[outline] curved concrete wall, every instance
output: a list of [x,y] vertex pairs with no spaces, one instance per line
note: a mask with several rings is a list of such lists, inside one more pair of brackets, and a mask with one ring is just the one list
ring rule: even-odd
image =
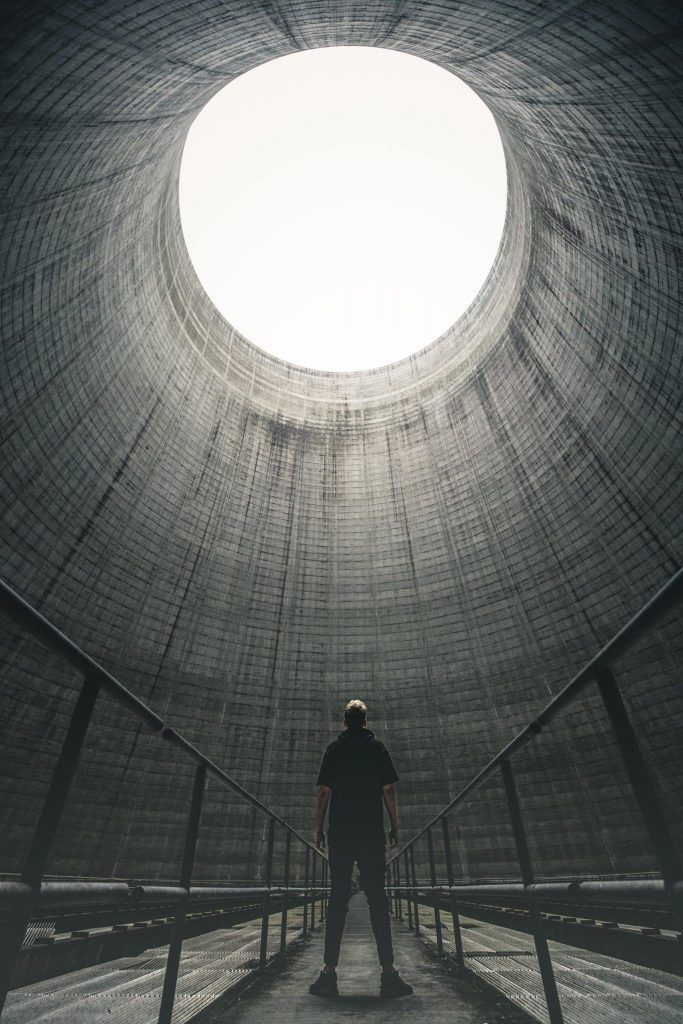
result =
[[[673,149],[680,122],[670,97],[677,75],[675,4],[640,5],[369,3],[148,3],[21,6],[7,34],[1,156],[7,188],[2,235],[2,549],[5,576],[23,595],[279,812],[307,830],[317,761],[348,696],[363,696],[398,765],[406,834],[437,810],[677,568],[680,546],[678,310],[674,256],[680,210]],[[478,91],[498,118],[509,158],[510,202],[504,245],[484,291],[463,319],[421,353],[392,367],[360,374],[325,374],[293,368],[260,352],[219,317],[194,277],[180,234],[176,189],[183,140],[194,115],[217,89],[254,65],[300,48],[342,43],[403,49],[446,66]],[[170,754],[104,699],[51,866],[55,873],[142,876],[175,874],[190,781],[171,777]],[[520,782],[541,873],[638,870],[651,866],[598,707],[588,698],[520,761]],[[72,676],[9,628],[3,701],[5,825],[0,871],[16,869],[52,766],[75,689]],[[676,814],[675,758],[683,716],[672,691],[675,630],[663,630],[625,664],[629,698],[650,760]],[[199,867],[204,877],[250,877],[262,855],[262,831],[251,813],[211,789]],[[497,833],[501,793],[491,786],[461,819],[460,868],[475,877],[512,871],[510,835]]]

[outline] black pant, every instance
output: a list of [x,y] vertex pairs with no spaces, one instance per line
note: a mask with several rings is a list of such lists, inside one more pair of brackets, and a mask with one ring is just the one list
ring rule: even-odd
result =
[[380,963],[383,966],[393,964],[393,953],[388,899],[384,887],[386,869],[384,836],[373,837],[351,836],[346,835],[340,838],[329,836],[330,892],[326,923],[324,961],[327,966],[337,966],[350,895],[353,866],[357,862],[360,872],[360,885],[366,896]]

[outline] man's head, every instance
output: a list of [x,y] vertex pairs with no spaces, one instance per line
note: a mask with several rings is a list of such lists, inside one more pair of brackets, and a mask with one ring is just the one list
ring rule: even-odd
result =
[[358,699],[352,699],[347,703],[344,714],[344,722],[347,728],[360,728],[366,725],[367,708],[364,702]]

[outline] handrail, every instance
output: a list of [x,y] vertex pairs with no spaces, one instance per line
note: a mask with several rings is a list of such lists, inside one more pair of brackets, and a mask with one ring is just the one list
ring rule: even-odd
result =
[[[387,871],[395,898],[400,901],[402,891],[407,893],[409,927],[420,933],[419,906],[426,893],[444,893],[444,887],[438,886],[432,829],[441,822],[457,966],[463,972],[466,968],[458,910],[459,902],[478,893],[490,898],[496,889],[518,895],[526,905],[529,928],[534,941],[550,1024],[563,1024],[562,1008],[555,978],[546,925],[539,908],[539,899],[547,894],[552,883],[536,883],[531,855],[512,765],[512,755],[537,736],[553,717],[571,703],[589,682],[596,682],[644,828],[663,877],[657,886],[648,881],[649,893],[656,890],[670,907],[675,925],[683,930],[683,864],[664,814],[657,789],[641,751],[638,739],[612,670],[612,663],[681,598],[683,591],[683,568],[679,570],[644,606],[519,733],[500,750],[449,803],[388,860]],[[500,769],[521,877],[521,883],[501,886],[455,886],[447,815],[464,801],[488,779],[496,769]],[[431,886],[418,884],[415,871],[415,845],[424,835],[426,839]],[[437,951],[441,953],[444,947],[439,903],[434,900],[433,911]],[[399,858],[403,858],[405,886],[399,885],[400,871]],[[574,891],[570,882],[566,891]]]
[[388,860],[388,864],[399,858],[412,845],[483,784],[496,768],[539,734],[558,712],[573,701],[586,684],[594,680],[598,673],[631,646],[641,635],[646,627],[651,625],[668,611],[683,595],[683,568],[680,568],[670,579],[641,609],[573,678],[544,708],[483,767],[443,809],[424,826]]
[[164,722],[153,710],[28,603],[4,581],[0,579],[0,609],[31,633],[38,640],[61,656],[87,677],[98,683],[115,699],[145,722],[154,732],[160,733],[161,737],[180,749],[197,765],[203,765],[224,786],[286,829],[317,854],[323,856],[316,846],[307,839],[284,819],[247,790],[173,727]]
[[[169,945],[157,1024],[171,1024],[184,932],[186,912],[193,898],[192,876],[207,777],[210,773],[219,783],[267,817],[268,827],[264,885],[251,888],[251,893],[262,897],[261,934],[258,968],[262,970],[267,966],[270,907],[271,898],[283,895],[279,953],[284,954],[287,944],[287,913],[290,895],[304,891],[303,935],[309,931],[308,914],[310,904],[310,929],[315,928],[315,905],[320,901],[320,918],[325,914],[327,889],[327,857],[283,818],[252,794],[79,647],[4,582],[0,579],[0,609],[81,673],[83,681],[19,880],[2,888],[12,905],[3,936],[3,957],[0,963],[0,1017],[10,987],[13,968],[20,951],[30,919],[40,901],[47,862],[81,753],[100,689],[104,690],[195,765],[194,779],[178,886],[162,887],[168,898],[172,893],[177,903]],[[290,849],[293,836],[301,842],[305,850],[304,886],[290,888]],[[273,887],[272,880],[276,824],[285,829],[284,887]],[[322,859],[322,886],[316,884],[316,856]]]
[[[571,703],[588,682],[597,683],[643,823],[660,866],[663,890],[671,904],[674,918],[683,927],[683,868],[611,668],[612,662],[679,599],[683,592],[683,570],[679,570],[668,582],[531,721],[496,754],[464,788],[387,862],[387,873],[398,893],[399,857],[404,859],[407,892],[412,893],[414,928],[419,934],[418,893],[444,891],[437,883],[432,828],[441,821],[458,965],[465,969],[456,902],[463,888],[454,885],[452,862],[446,815],[483,784],[497,767],[501,771],[522,879],[518,892],[527,901],[531,931],[534,940],[551,1024],[562,1024],[563,1019],[548,944],[538,904],[540,889],[534,880],[532,863],[511,763],[512,755],[533,739],[558,712]],[[171,935],[158,1024],[171,1023],[182,941],[185,912],[191,892],[192,873],[207,772],[269,818],[267,866],[263,891],[260,967],[266,966],[270,897],[279,891],[272,886],[272,874],[275,824],[286,829],[285,890],[289,892],[289,852],[292,835],[302,842],[306,850],[304,929],[306,935],[309,898],[311,903],[311,927],[314,927],[316,894],[325,904],[327,860],[322,853],[287,822],[250,793],[157,714],[0,580],[0,608],[78,669],[85,677],[19,883],[8,888],[18,905],[11,916],[6,947],[10,955],[0,967],[0,1015],[10,981],[12,966],[21,946],[30,915],[39,900],[48,851],[53,840],[89,724],[100,686],[165,739],[181,750],[196,766],[179,886],[171,888],[181,896]],[[427,839],[431,886],[418,886],[415,872],[414,845],[425,834]],[[323,888],[316,887],[314,859],[311,879],[309,873],[310,851],[323,859]],[[440,910],[433,907],[438,951],[443,949]],[[281,953],[286,948],[286,898],[281,929]]]
[[0,609],[46,646],[51,649],[72,665],[85,676],[93,679],[126,707],[135,713],[154,731],[160,731],[164,724],[161,718],[93,659],[83,651],[55,626],[29,604],[4,581],[0,579]]

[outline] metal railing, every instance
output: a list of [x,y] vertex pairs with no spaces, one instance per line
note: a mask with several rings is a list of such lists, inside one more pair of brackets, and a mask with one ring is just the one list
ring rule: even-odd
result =
[[[325,915],[328,872],[327,858],[284,819],[266,806],[171,726],[18,595],[10,586],[0,579],[0,609],[84,676],[83,682],[18,882],[4,882],[0,887],[0,903],[10,909],[0,943],[0,1017],[10,988],[12,974],[30,921],[41,899],[41,889],[47,896],[50,884],[42,880],[100,690],[104,690],[163,740],[196,764],[178,885],[163,887],[165,895],[178,900],[170,938],[158,1019],[159,1024],[171,1024],[187,908],[203,889],[191,885],[207,776],[212,777],[268,818],[267,847],[264,886],[241,889],[245,894],[262,895],[259,969],[267,964],[271,900],[277,896],[281,903],[280,955],[285,951],[289,897],[303,901],[303,935],[315,927],[316,902],[320,901],[320,919]],[[305,847],[304,887],[289,888],[292,839]],[[276,826],[285,830],[283,887],[272,887]],[[210,887],[213,894],[235,894],[235,889]],[[316,887],[316,863],[322,860],[321,883]]]
[[[501,774],[522,882],[516,893],[523,896],[538,961],[550,1024],[562,1024],[563,1019],[544,922],[539,905],[544,889],[554,883],[535,884],[533,866],[511,761],[514,755],[531,741],[591,683],[597,685],[644,827],[662,876],[657,898],[668,901],[676,927],[683,928],[683,872],[680,858],[663,812],[658,791],[643,757],[634,728],[621,696],[612,668],[613,662],[683,598],[683,570],[679,570],[669,581],[614,638],[430,821],[407,842],[387,863],[388,886],[393,896],[397,913],[402,917],[401,897],[406,899],[409,928],[420,934],[419,904],[433,908],[437,950],[443,953],[443,933],[437,895],[448,894],[452,919],[456,962],[461,971],[465,966],[458,902],[466,895],[469,902],[502,886],[493,885],[455,886],[450,837],[447,817],[497,772]],[[418,885],[415,870],[415,847],[425,837],[430,877],[429,885]],[[441,824],[447,884],[438,885],[432,829]],[[620,883],[630,899],[637,899],[636,884]]]

